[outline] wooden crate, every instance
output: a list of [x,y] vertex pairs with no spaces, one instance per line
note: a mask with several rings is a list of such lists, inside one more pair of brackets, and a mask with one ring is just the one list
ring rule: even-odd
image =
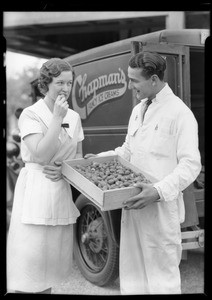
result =
[[63,161],[62,168],[62,173],[65,180],[67,181],[78,190],[94,203],[99,206],[102,211],[112,210],[124,207],[123,202],[133,196],[137,195],[141,191],[140,188],[132,187],[119,188],[110,190],[103,191],[93,183],[86,178],[76,170],[73,168],[77,165],[81,165],[85,166],[90,165],[91,161],[102,162],[110,161],[115,158],[123,165],[129,168],[136,173],[141,173],[149,180],[153,183],[157,181],[156,180],[124,159],[117,155],[111,155],[113,156],[97,157],[86,159],[81,159],[67,160]]

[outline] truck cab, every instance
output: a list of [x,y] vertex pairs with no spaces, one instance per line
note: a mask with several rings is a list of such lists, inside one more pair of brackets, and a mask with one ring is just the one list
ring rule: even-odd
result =
[[[175,94],[181,98],[192,110],[197,120],[199,129],[199,147],[201,155],[202,170],[196,181],[184,191],[184,196],[186,215],[185,221],[182,225],[182,244],[184,250],[204,247],[204,168],[205,164],[204,149],[204,76],[205,40],[209,34],[209,30],[191,29],[183,29],[181,30],[163,30],[123,40],[85,51],[65,58],[74,68],[75,72],[73,87],[69,100],[69,107],[78,112],[81,118],[85,137],[83,144],[83,154],[90,153],[97,153],[113,149],[121,145],[125,139],[130,114],[137,101],[132,91],[128,89],[128,81],[127,74],[128,62],[132,54],[145,50],[158,52],[165,57],[167,64],[165,79]],[[73,188],[75,203],[81,213],[75,226],[75,244],[74,251],[75,259],[80,270],[87,279],[93,283],[101,286],[106,285],[118,276],[120,226],[121,210],[102,211],[84,195]]]

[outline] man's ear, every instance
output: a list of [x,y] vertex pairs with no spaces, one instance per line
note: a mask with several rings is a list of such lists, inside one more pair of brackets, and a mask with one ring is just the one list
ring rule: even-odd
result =
[[157,83],[159,79],[157,75],[153,74],[155,75],[152,75],[151,80],[152,80],[152,84],[154,87]]

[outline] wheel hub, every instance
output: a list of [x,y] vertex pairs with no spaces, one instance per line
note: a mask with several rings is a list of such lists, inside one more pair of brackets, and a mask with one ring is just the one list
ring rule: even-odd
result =
[[102,218],[97,218],[90,223],[86,232],[82,235],[81,240],[83,244],[89,244],[90,249],[94,252],[98,254],[101,250],[103,245],[103,226]]

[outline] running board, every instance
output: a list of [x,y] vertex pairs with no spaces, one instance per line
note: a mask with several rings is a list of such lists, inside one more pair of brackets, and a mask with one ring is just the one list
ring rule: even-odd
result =
[[204,247],[204,230],[196,230],[194,231],[189,231],[181,232],[182,242],[182,249],[185,250],[200,248]]

